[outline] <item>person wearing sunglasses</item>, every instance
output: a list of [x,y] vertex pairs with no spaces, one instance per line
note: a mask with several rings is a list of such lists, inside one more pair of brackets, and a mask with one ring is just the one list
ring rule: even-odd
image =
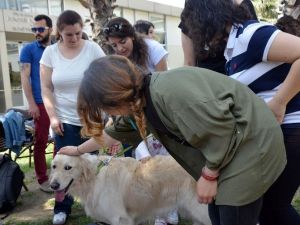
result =
[[[121,17],[115,18],[109,21],[107,25],[103,31],[106,39],[114,51],[116,55],[120,55],[125,56],[147,73],[148,72],[163,71],[167,70],[167,63],[166,58],[168,53],[167,52],[160,43],[150,38],[143,36],[137,35],[135,28],[125,19]],[[166,150],[159,142],[159,141],[149,136],[148,139],[148,146],[152,146],[159,144],[162,146],[156,151],[148,151],[153,148],[143,148],[143,143],[136,149],[136,158],[142,161],[144,161],[151,156],[157,155],[165,155]],[[155,220],[155,225],[174,224],[178,224],[178,219],[179,221],[177,210],[173,210],[166,215],[165,218],[161,217],[157,217]],[[137,153],[140,153],[143,152],[138,158]],[[153,29],[154,27],[153,23],[152,25]]]
[[166,59],[168,54],[161,44],[156,41],[152,39],[145,39],[137,35],[135,31],[133,26],[125,19],[121,17],[117,17],[110,20],[106,26],[103,30],[104,36],[111,47],[112,47],[114,54],[121,55],[126,57],[130,59],[133,63],[137,65],[147,72],[162,71],[167,70],[167,61]]
[[[77,111],[77,92],[84,72],[92,61],[105,55],[99,45],[92,41],[82,39],[83,22],[81,17],[77,12],[70,10],[66,10],[60,14],[57,20],[57,42],[46,49],[40,61],[41,67],[41,76],[42,96],[45,103],[45,107],[49,116],[51,127],[54,132],[55,152],[64,146],[71,145],[77,146],[86,141],[80,134],[82,126]],[[55,203],[54,210],[53,225],[60,225],[65,223],[68,216],[71,212],[71,207],[73,203],[73,197],[65,194],[63,190],[56,190],[55,195]]]
[[34,25],[32,29],[36,40],[23,47],[20,55],[21,77],[22,86],[28,103],[28,112],[34,118],[35,130],[34,137],[35,135],[34,152],[34,159],[35,171],[38,183],[40,184],[40,190],[47,192],[53,192],[50,188],[48,180],[46,160],[45,155],[45,151],[48,140],[50,121],[44,106],[41,94],[40,75],[40,68],[39,61],[46,47],[51,44],[50,36],[52,31],[52,20],[48,16],[40,14],[34,17]]
[[36,34],[36,33],[40,34],[38,33],[44,33],[46,29],[47,31],[49,28],[50,27],[42,26],[40,27],[33,27],[31,28],[32,32]]

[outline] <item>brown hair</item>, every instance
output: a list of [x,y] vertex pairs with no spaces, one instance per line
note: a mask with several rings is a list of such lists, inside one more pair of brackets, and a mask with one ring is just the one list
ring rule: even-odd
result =
[[181,20],[187,31],[187,36],[189,36],[193,42],[195,57],[201,61],[208,58],[214,58],[217,56],[223,55],[226,46],[228,34],[227,27],[230,25],[242,23],[247,20],[251,19],[251,15],[246,5],[236,5],[233,1],[225,0],[227,1],[221,0],[200,0],[196,1],[187,1],[181,15]]
[[112,56],[107,56],[97,59],[91,63],[89,67],[85,72],[84,77],[79,88],[78,99],[78,106],[77,110],[83,124],[82,134],[86,136],[92,136],[99,141],[104,127],[103,111],[114,108],[116,109],[121,106],[127,106],[132,112],[142,138],[146,139],[146,121],[143,109],[145,102],[142,87],[143,89],[143,75],[134,65],[130,60],[125,57],[116,55]]
[[277,20],[277,21],[275,25],[276,26],[281,30],[284,32],[292,34],[296,36],[300,37],[300,21],[295,19],[291,16],[288,16],[286,15]]
[[148,35],[149,34],[149,30],[152,26],[154,30],[154,28],[155,28],[153,23],[149,22],[151,21],[143,20],[138,20],[134,25],[134,27],[135,31],[139,33]]
[[110,20],[107,24],[103,29],[104,36],[108,41],[109,37],[111,37],[124,38],[129,37],[133,38],[133,48],[132,53],[130,57],[130,60],[137,65],[143,68],[143,69],[147,69],[148,57],[148,48],[145,42],[142,37],[138,36],[135,31],[133,26],[125,19],[121,17],[117,17]]
[[59,32],[61,32],[67,24],[68,25],[73,25],[78,23],[82,28],[83,26],[83,21],[80,15],[76,12],[72,10],[64,10],[59,16],[56,23],[57,32],[56,33],[56,40],[60,40],[61,36]]

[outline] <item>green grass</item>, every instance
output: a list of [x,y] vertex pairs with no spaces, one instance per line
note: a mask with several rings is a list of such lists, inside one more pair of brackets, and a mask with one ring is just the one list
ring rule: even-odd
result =
[[[72,214],[68,220],[69,221],[65,224],[68,225],[86,225],[93,222],[92,219],[89,218],[81,215],[76,215]],[[4,224],[6,225],[51,225],[52,223],[51,219],[40,219],[36,221],[21,222],[9,221]]]
[[[27,151],[22,154],[23,155],[21,156],[25,158],[18,158],[17,161],[20,166],[22,170],[25,174],[29,172],[33,171],[34,166],[33,155],[32,158],[32,163],[30,168],[29,165],[29,158],[27,158],[29,154],[29,151]],[[48,169],[50,166],[51,162],[53,158],[53,144],[49,144],[46,150],[46,158]],[[15,157],[13,156],[12,156],[13,158]]]

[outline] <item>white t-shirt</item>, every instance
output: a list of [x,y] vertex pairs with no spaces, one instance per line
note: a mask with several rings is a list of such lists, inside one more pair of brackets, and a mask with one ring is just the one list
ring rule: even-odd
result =
[[155,72],[155,67],[162,59],[168,55],[168,53],[160,43],[152,39],[146,38],[144,40],[146,44],[148,47],[148,56],[149,54],[148,64],[147,66],[148,72]]
[[85,40],[85,43],[81,51],[77,56],[72,59],[68,59],[63,56],[60,51],[57,43],[46,48],[39,63],[48,67],[52,68],[52,82],[54,87],[54,91],[55,107],[58,118],[64,123],[80,126],[81,125],[79,117],[77,113],[77,100],[78,90],[85,71],[93,60],[105,56],[105,54],[101,48],[95,43],[91,41]]

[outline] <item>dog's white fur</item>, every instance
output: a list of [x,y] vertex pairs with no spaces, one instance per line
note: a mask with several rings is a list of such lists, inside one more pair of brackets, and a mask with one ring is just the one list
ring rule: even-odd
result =
[[175,208],[186,215],[196,224],[207,225],[211,224],[208,215],[207,205],[198,203],[196,195],[196,181],[179,166],[175,160],[168,156],[155,156],[145,163],[142,163],[132,158],[115,158],[110,161],[109,165],[101,168],[97,175],[97,167],[101,159],[108,156],[96,156],[85,154],[78,157],[77,156],[57,155],[52,162],[50,185],[55,183],[59,185],[59,190],[65,189],[73,178],[73,182],[68,191],[71,194],[80,198],[84,206],[87,215],[97,220],[108,223],[112,225],[133,225],[157,216],[163,216]]

